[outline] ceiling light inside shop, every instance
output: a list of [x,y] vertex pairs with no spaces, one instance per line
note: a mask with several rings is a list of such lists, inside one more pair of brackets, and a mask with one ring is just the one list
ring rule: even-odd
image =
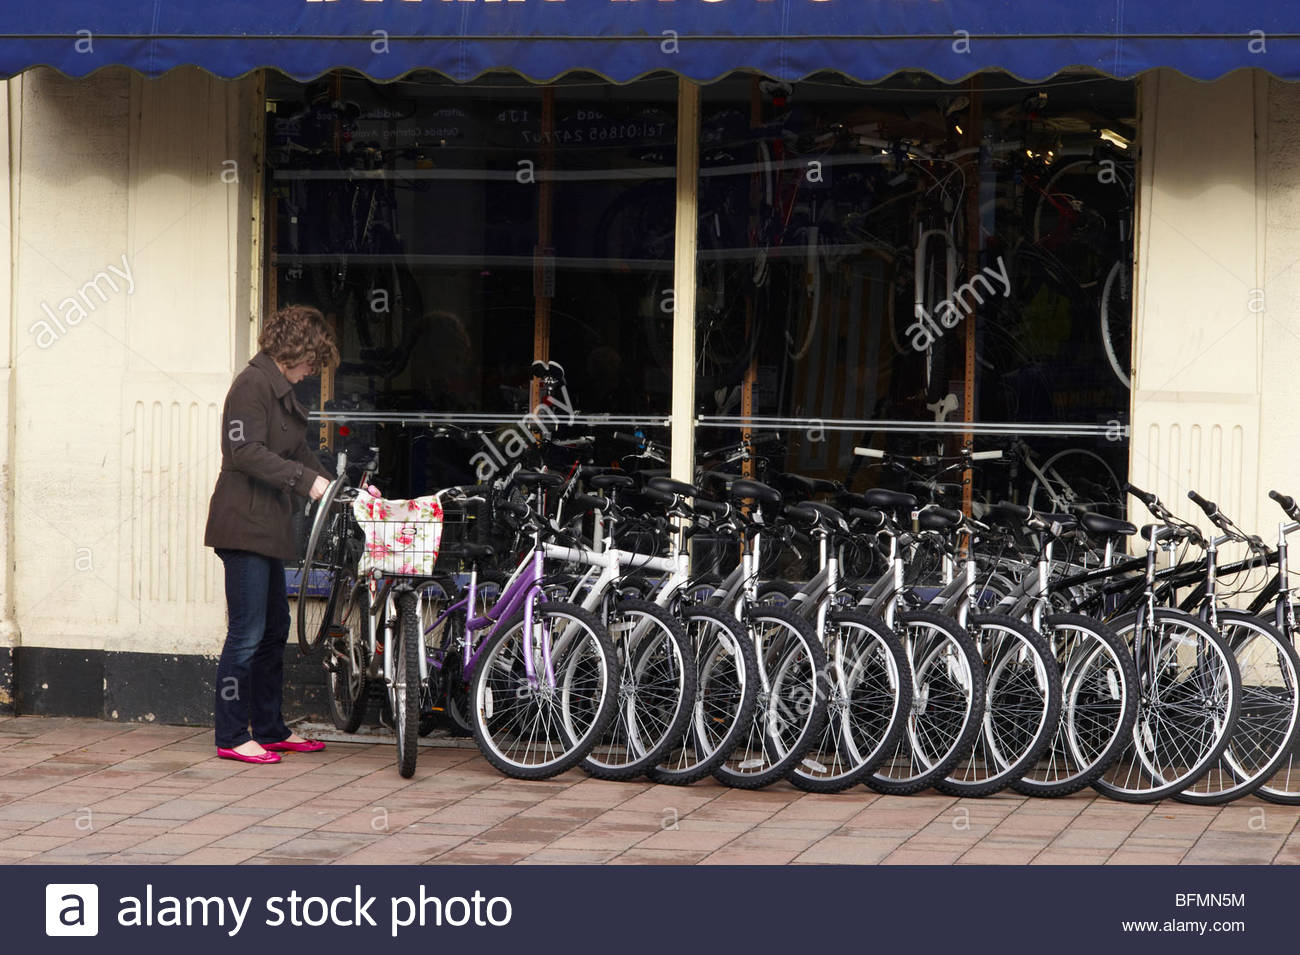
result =
[[1111,143],[1121,148],[1126,150],[1131,147],[1131,141],[1122,135],[1108,128],[1103,128],[1099,134],[1100,139]]

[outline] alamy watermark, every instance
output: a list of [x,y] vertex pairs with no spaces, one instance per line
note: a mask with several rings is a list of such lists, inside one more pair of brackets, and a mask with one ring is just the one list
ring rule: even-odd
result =
[[542,400],[533,411],[489,438],[485,433],[480,438],[486,449],[473,455],[469,461],[480,484],[489,482],[511,461],[520,457],[527,449],[535,444],[534,433],[545,437],[562,423],[557,411],[565,416],[564,424],[574,424],[575,410],[566,386],[561,384],[558,389],[563,398],[553,395]]
[[122,256],[122,269],[113,264],[98,272],[75,293],[61,300],[57,306],[57,314],[45,300],[39,304],[46,317],[38,320],[30,326],[29,331],[35,336],[37,347],[47,349],[93,313],[98,307],[92,295],[98,296],[100,305],[109,302],[109,292],[103,286],[115,294],[122,291],[114,277],[121,280],[128,296],[134,292],[135,281],[125,252]]
[[996,269],[986,266],[968,281],[954,290],[950,299],[943,299],[931,314],[922,303],[916,305],[916,321],[907,327],[906,332],[914,349],[922,353],[944,334],[945,330],[952,329],[971,313],[977,304],[982,306],[986,297],[980,293],[980,286],[990,299],[994,296],[995,289],[990,279],[996,279],[1003,287],[1002,295],[1010,296],[1011,284],[1004,260],[999,256]]

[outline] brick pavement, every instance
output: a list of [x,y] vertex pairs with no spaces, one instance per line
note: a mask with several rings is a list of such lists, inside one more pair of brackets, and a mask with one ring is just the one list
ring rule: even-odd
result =
[[332,742],[322,754],[290,754],[277,766],[253,766],[215,759],[210,729],[69,719],[21,717],[0,719],[0,864],[536,864],[559,863],[785,864],[789,863],[976,864],[1300,863],[1300,807],[1279,807],[1251,797],[1223,807],[1121,805],[1088,792],[1060,800],[1027,799],[1010,793],[981,800],[961,800],[930,793],[909,797],[878,796],[862,788],[833,796],[807,795],[785,784],[754,792],[727,789],[710,781],[683,788],[592,780],[577,770],[545,782],[523,782],[501,777],[462,740],[421,747],[419,768],[411,781],[399,778],[389,742]]

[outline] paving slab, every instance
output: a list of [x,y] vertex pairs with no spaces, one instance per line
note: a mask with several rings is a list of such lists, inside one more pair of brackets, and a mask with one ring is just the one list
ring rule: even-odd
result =
[[291,755],[278,765],[252,766],[215,758],[209,729],[14,716],[0,720],[0,864],[169,864],[173,865],[396,864],[707,864],[757,865],[886,864],[1108,865],[1269,863],[1300,864],[1300,807],[1276,806],[1251,797],[1220,807],[1115,803],[1090,790],[1059,799],[1037,799],[1006,792],[982,799],[959,799],[929,791],[908,797],[881,795],[860,787],[838,794],[809,794],[783,782],[758,791],[728,789],[710,779],[687,787],[595,780],[576,770],[535,783],[502,777],[464,740],[425,738],[414,778],[404,779],[395,771],[392,741],[374,733],[352,737],[330,734],[325,752]]

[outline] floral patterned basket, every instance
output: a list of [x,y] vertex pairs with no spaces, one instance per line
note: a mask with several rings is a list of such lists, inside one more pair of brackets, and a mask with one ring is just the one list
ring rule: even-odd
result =
[[403,500],[388,500],[361,493],[353,502],[353,512],[365,535],[365,547],[357,570],[361,576],[393,575],[426,576],[431,574],[437,559],[443,531],[444,511],[438,496],[433,495]]

